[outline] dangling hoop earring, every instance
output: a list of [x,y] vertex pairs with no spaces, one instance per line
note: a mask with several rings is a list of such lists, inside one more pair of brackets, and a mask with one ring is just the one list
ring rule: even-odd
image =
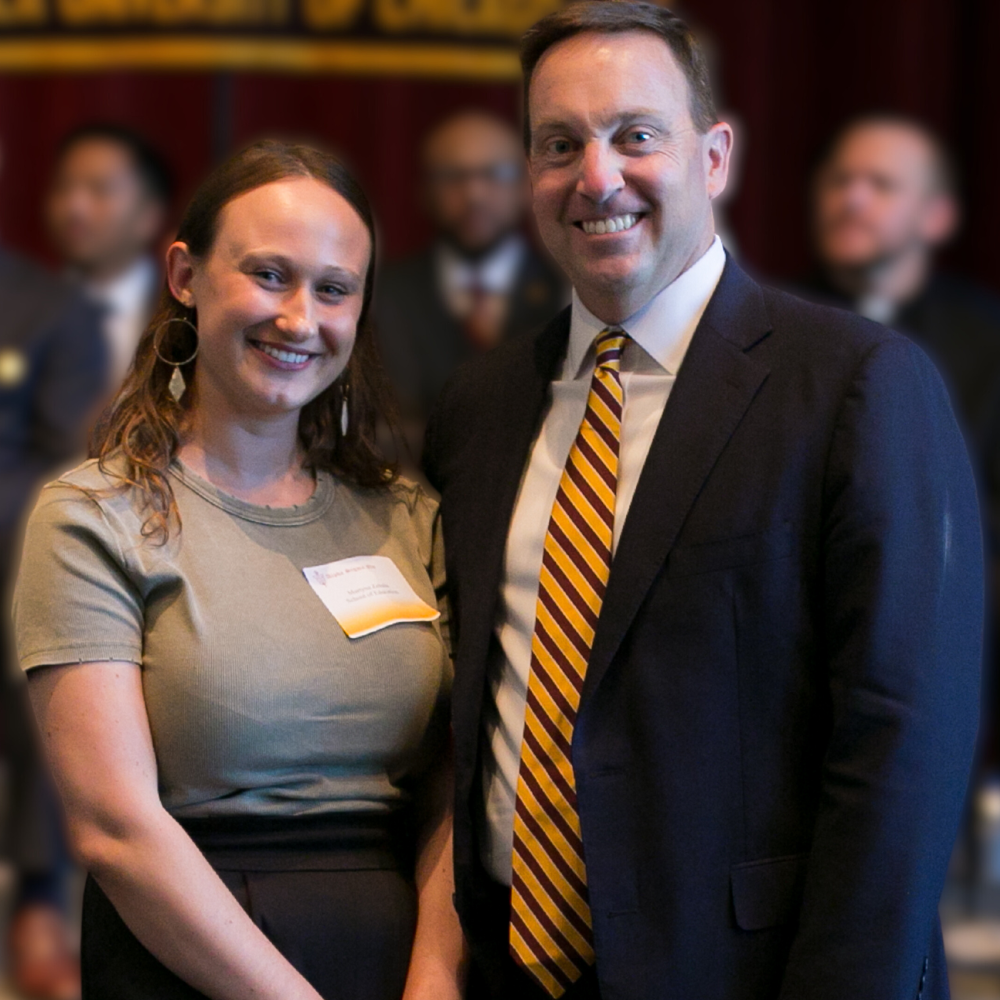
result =
[[342,387],[342,401],[340,421],[340,426],[342,437],[346,438],[348,432],[349,422],[349,395],[350,387],[348,382],[345,382]]
[[[155,355],[163,363],[174,368],[168,384],[168,390],[175,402],[179,404],[185,393],[187,384],[181,371],[181,367],[187,365],[197,357],[199,348],[197,340],[198,330],[194,323],[183,317],[171,317],[161,322],[155,329],[153,339],[153,347]],[[172,323],[183,323],[192,329],[196,338],[196,345],[193,353],[186,359],[182,361],[172,361],[165,358],[160,351],[161,331]]]

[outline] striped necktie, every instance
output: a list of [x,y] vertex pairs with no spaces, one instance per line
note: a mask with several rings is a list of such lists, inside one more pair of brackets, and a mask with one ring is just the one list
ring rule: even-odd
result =
[[554,999],[560,997],[594,961],[592,926],[571,751],[573,732],[587,665],[610,572],[621,423],[624,398],[620,375],[620,361],[626,333],[606,330],[596,339],[596,362],[585,415],[563,471],[544,543],[515,809],[510,944],[513,956]]

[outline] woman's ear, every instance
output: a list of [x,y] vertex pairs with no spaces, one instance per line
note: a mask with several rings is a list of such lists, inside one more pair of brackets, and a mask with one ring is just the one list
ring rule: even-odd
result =
[[187,244],[182,242],[175,242],[167,249],[166,260],[166,276],[169,288],[174,298],[183,305],[189,308],[194,308],[196,304],[192,286],[195,274],[195,260]]

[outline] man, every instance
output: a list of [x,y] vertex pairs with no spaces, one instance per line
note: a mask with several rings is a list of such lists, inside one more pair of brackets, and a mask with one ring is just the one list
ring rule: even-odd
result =
[[159,155],[140,135],[122,127],[111,125],[89,125],[73,131],[61,143],[46,209],[50,236],[69,273],[105,311],[104,328],[112,359],[111,387],[118,387],[130,366],[137,342],[150,317],[159,283],[159,268],[152,255],[161,236],[169,207],[171,186],[168,170]]
[[[820,270],[803,289],[810,298],[853,310],[894,327],[914,339],[938,365],[948,387],[978,477],[988,548],[996,580],[1000,525],[1000,300],[975,285],[935,269],[935,252],[954,236],[960,214],[954,169],[943,142],[919,122],[893,115],[869,115],[849,122],[833,139],[816,176],[814,195],[814,234]],[[996,759],[995,731],[998,709],[994,705],[988,729],[994,730],[986,754]]]
[[820,271],[805,289],[812,297],[844,307],[891,325],[915,339],[938,364],[950,389],[971,450],[991,498],[989,505],[995,527],[1000,514],[1000,378],[1000,300],[973,285],[935,269],[935,252],[954,235],[960,213],[951,159],[941,141],[918,122],[891,116],[870,116],[850,122],[833,141],[816,177],[814,208],[814,231]]
[[85,434],[108,387],[107,357],[98,311],[69,285],[4,249],[0,251],[0,458],[0,764],[6,774],[4,820],[0,833],[0,857],[14,865],[21,877],[9,934],[9,966],[13,987],[22,995],[66,1000],[79,995],[79,971],[71,952],[69,928],[65,911],[69,858],[62,834],[60,813],[36,744],[23,678],[10,656],[9,589],[16,564],[20,526],[38,486],[85,454]]
[[462,362],[495,346],[512,332],[532,329],[554,316],[563,301],[561,281],[520,235],[528,198],[523,156],[516,133],[507,123],[483,111],[466,111],[442,121],[428,136],[423,147],[423,200],[437,234],[434,244],[422,253],[387,268],[380,280],[377,305],[380,346],[386,367],[400,399],[411,444],[419,452],[424,422],[445,381]]
[[466,369],[445,391],[427,434],[427,476],[441,491],[456,651],[454,692],[456,903],[470,942],[481,995],[510,998],[741,1000],[948,996],[936,905],[958,822],[975,734],[983,598],[975,487],[943,387],[927,359],[909,341],[874,324],[761,288],[727,259],[713,233],[711,202],[725,184],[731,131],[717,120],[701,54],[684,24],[658,5],[584,1],[543,19],[523,40],[526,122],[535,212],[543,239],[574,285],[572,306],[535,337],[515,339]]

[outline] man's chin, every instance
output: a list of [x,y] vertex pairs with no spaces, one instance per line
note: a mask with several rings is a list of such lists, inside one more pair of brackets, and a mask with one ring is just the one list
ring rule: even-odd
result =
[[822,254],[822,258],[826,266],[834,270],[848,272],[863,273],[879,267],[895,256],[896,251],[883,246],[867,243],[862,245],[833,247],[826,248]]
[[504,231],[487,234],[478,234],[474,237],[470,235],[457,236],[453,234],[444,234],[444,241],[460,256],[471,261],[478,261],[488,256],[502,244],[511,234],[514,230],[504,230]]
[[627,294],[630,289],[642,281],[634,262],[626,260],[608,258],[584,267],[577,267],[570,278],[576,288],[591,288],[603,295],[616,293]]

